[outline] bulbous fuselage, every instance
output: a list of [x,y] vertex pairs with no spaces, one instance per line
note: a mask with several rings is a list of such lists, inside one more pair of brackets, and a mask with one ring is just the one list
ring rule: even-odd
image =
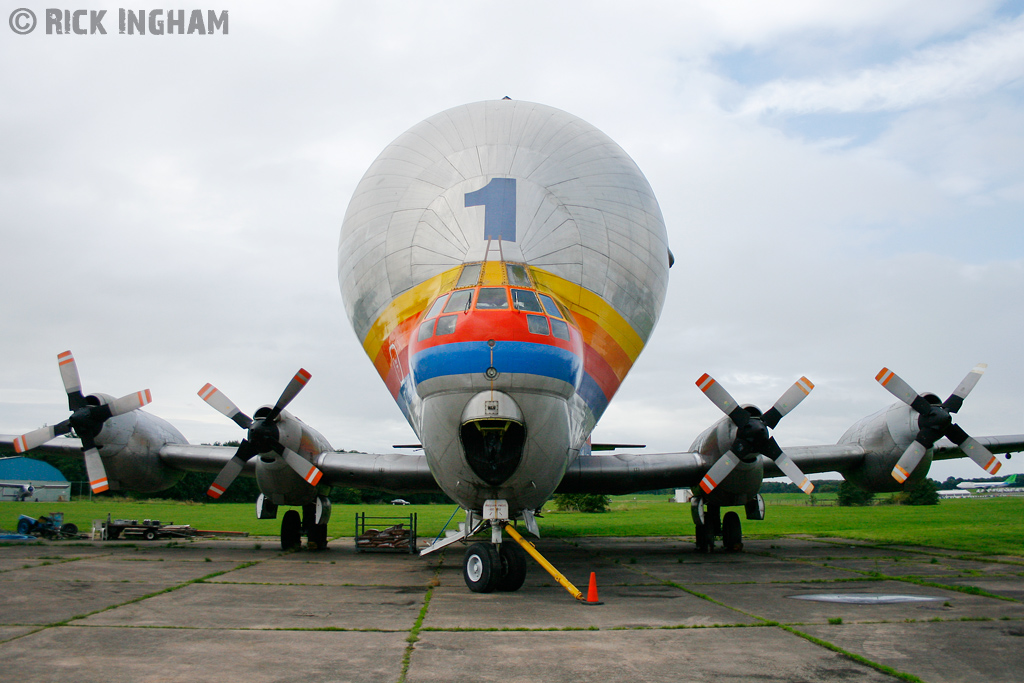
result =
[[653,190],[630,157],[598,129],[564,112],[538,104],[502,100],[465,105],[433,116],[404,133],[373,162],[354,193],[343,224],[339,249],[339,279],[348,316],[360,342],[422,443],[431,471],[442,489],[465,508],[479,510],[486,499],[506,499],[512,510],[537,509],[549,498],[643,348],[660,315],[667,285],[669,254],[665,227]]

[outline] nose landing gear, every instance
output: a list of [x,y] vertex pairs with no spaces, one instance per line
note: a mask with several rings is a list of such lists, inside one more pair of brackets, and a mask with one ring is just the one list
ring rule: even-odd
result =
[[524,584],[527,569],[526,554],[518,545],[505,543],[496,545],[488,542],[478,542],[468,547],[463,562],[463,573],[465,582],[471,591],[479,593],[502,592],[514,592]]

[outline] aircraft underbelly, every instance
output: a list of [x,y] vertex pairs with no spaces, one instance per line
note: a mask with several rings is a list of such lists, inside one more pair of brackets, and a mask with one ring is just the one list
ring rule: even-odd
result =
[[467,391],[456,386],[472,384],[470,377],[449,376],[452,387],[449,391],[436,391],[422,401],[421,438],[429,468],[445,493],[467,509],[480,509],[484,501],[490,499],[507,499],[512,510],[539,509],[558,485],[572,459],[577,455],[584,436],[584,426],[577,421],[581,411],[573,408],[573,401],[555,392],[521,391],[508,387],[502,392],[514,400],[522,412],[525,437],[521,458],[510,477],[495,485],[485,482],[470,465],[460,433],[462,419],[468,400],[479,392],[475,388]]

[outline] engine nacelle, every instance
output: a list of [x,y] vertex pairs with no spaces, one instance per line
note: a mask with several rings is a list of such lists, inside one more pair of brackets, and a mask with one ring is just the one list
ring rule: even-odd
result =
[[[741,461],[709,496],[697,487],[693,488],[694,495],[702,497],[707,503],[722,506],[744,505],[760,488],[763,478],[763,467],[760,458],[754,457],[751,462]],[[710,468],[719,457],[731,449],[737,434],[737,426],[727,417],[723,417],[696,437],[689,451],[700,453],[704,460],[706,467]],[[752,406],[742,406],[754,415],[760,415],[759,409]]]
[[[905,483],[901,485],[891,475],[892,469],[918,433],[918,414],[904,403],[896,403],[855,423],[839,440],[840,444],[856,443],[868,452],[861,464],[852,469],[841,472],[845,479],[865,490],[875,492],[896,492],[912,487],[925,478],[932,462],[933,454],[930,448]],[[933,395],[924,395],[927,400],[938,400]]]
[[[298,506],[315,503],[318,489],[307,482],[284,461],[273,453],[263,453],[256,458],[255,467],[256,478],[261,491],[270,502],[276,505]],[[279,443],[314,463],[320,453],[333,452],[333,448],[321,434],[297,418],[286,411],[281,411],[280,415],[275,423],[279,431]],[[272,410],[272,406],[264,406],[255,413],[255,418],[264,417]]]
[[[159,457],[159,450],[166,444],[187,444],[185,437],[174,427],[162,419],[139,409],[108,419],[95,439],[112,489],[128,489],[147,493],[160,491],[175,485],[184,475],[183,471],[167,467]],[[104,394],[95,394],[88,397],[90,401],[105,404],[114,399]]]

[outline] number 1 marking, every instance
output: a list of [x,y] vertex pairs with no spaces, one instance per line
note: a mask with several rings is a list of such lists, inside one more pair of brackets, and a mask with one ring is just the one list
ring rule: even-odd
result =
[[464,194],[465,207],[484,206],[485,210],[484,225],[484,240],[492,239],[516,242],[516,178],[501,178],[495,177],[484,188]]

